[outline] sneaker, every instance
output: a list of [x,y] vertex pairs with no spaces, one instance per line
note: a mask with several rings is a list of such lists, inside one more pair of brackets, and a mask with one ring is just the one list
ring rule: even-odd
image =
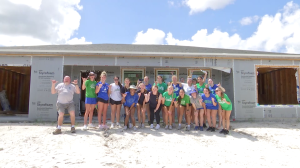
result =
[[76,131],[75,132],[75,127],[71,127],[71,133],[75,133]]
[[133,126],[134,131],[138,130],[137,129],[137,126]]
[[190,126],[187,126],[186,129],[186,131],[190,131]]
[[169,130],[172,130],[172,125],[169,125]]
[[143,124],[141,124],[141,128],[145,128],[145,125]]
[[203,124],[203,128],[207,128],[206,124]]
[[94,128],[95,126],[91,123],[92,124],[88,124],[88,128]]
[[110,129],[113,129],[114,128],[114,124],[112,123],[110,127]]
[[212,127],[211,132],[215,132],[215,127]]
[[87,130],[88,129],[86,125],[84,125],[83,128],[83,130]]
[[203,126],[200,126],[199,130],[200,128],[200,131],[203,131]]
[[150,129],[153,129],[153,124],[151,124],[150,127]]
[[199,126],[195,126],[194,130],[198,130],[199,128]]
[[225,133],[226,130],[223,129],[219,132],[220,134]]
[[108,129],[107,125],[103,125],[103,129]]
[[158,123],[155,128],[157,131],[160,127],[160,125]]
[[177,129],[180,130],[181,128],[181,124],[179,124]]
[[133,126],[130,122],[129,125],[130,130]]
[[56,129],[53,133],[53,135],[61,134],[61,132],[62,134],[61,129]]
[[120,125],[117,121],[116,126],[119,127],[120,127]]
[[224,135],[228,135],[229,134],[229,130],[224,130]]
[[127,126],[124,126],[123,130],[127,130]]
[[169,126],[167,124],[165,127],[166,131],[167,130]]
[[98,125],[99,129],[103,129],[103,125],[99,125],[99,127]]
[[211,131],[212,127],[207,127],[209,128],[205,131]]

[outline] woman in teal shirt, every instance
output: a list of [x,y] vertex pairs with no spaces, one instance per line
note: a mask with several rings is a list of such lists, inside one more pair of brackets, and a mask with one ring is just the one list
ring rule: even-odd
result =
[[[230,115],[232,110],[232,104],[230,100],[226,94],[219,88],[219,87],[215,89],[216,94],[215,96],[219,104],[222,109],[222,119],[223,129],[219,132],[224,134],[229,134],[230,119]],[[226,120],[226,124],[225,123]],[[226,127],[224,126],[226,125]]]
[[178,130],[182,129],[181,128],[182,116],[183,116],[185,112],[187,114],[184,116],[188,117],[186,118],[187,124],[186,130],[189,131],[190,129],[191,118],[190,105],[189,107],[190,101],[190,97],[187,95],[185,93],[183,89],[181,89],[179,93],[179,95],[176,100],[177,100],[177,107],[178,105],[180,110],[179,112],[179,116],[178,123],[179,121]]

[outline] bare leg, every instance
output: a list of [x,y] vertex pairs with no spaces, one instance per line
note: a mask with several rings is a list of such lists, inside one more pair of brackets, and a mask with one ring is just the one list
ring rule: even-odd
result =
[[225,123],[226,125],[226,114],[225,110],[222,110],[222,125],[224,130],[226,128]]
[[194,118],[195,126],[199,126],[199,122],[198,118],[199,112],[201,110],[196,110],[194,113]]
[[190,125],[191,123],[191,111],[186,111],[187,120],[186,118],[187,122],[187,125]]
[[90,105],[89,111],[90,109],[89,116],[89,124],[92,124],[93,113],[95,108],[95,104],[91,104],[93,105]]
[[203,126],[204,116],[204,109],[200,109],[199,115],[200,117],[200,126]]
[[230,126],[230,119],[231,111],[225,111],[226,115],[226,129],[229,130]]
[[215,126],[216,128],[216,120],[217,110],[212,110],[211,115],[212,115],[211,118],[212,116],[212,120],[213,124],[212,122],[214,128]]
[[142,120],[141,115],[141,105],[139,104],[138,103],[136,108],[137,108],[138,124],[139,123],[140,124]]
[[125,119],[125,126],[127,126],[129,120],[130,110],[129,112],[129,107],[125,107],[126,118]]
[[118,122],[119,124],[120,120],[120,114],[121,108],[121,104],[116,106],[118,107],[115,109],[117,109],[116,112],[116,122]]
[[71,111],[69,112],[71,121],[71,126],[75,125],[75,111]]
[[87,125],[87,120],[89,116],[90,109],[88,108],[90,108],[90,104],[85,104],[85,107],[86,111],[85,109],[84,120],[84,125]]
[[136,126],[135,119],[134,114],[135,116],[135,107],[132,107],[131,112],[130,110],[131,119],[133,126]]
[[104,103],[100,102],[98,102],[98,122],[100,126],[101,124],[101,120],[103,108]]
[[58,120],[57,124],[58,122],[58,126],[62,126],[64,117],[64,113],[60,112],[59,113]]
[[194,108],[192,107],[193,108],[189,108],[191,109],[190,112],[190,123],[194,122],[195,121]]
[[145,122],[145,114],[146,108],[144,107],[141,108],[142,120],[142,124],[146,123]]
[[114,123],[116,112],[117,105],[111,105],[111,124],[115,124]]
[[103,108],[103,125],[106,125],[106,119],[107,113],[108,103],[104,103]]
[[213,127],[211,120],[211,116],[212,110],[211,109],[207,109],[207,113],[206,117],[207,115],[207,119],[209,127]]
[[179,114],[179,121],[178,121],[180,125],[182,123],[182,119],[185,108],[184,106],[180,106],[179,109],[180,107]]
[[150,111],[149,104],[144,104],[146,105],[146,109],[147,113],[148,121],[150,121]]
[[221,127],[222,121],[222,111],[223,111],[221,107],[222,106],[219,106],[218,113],[219,118],[218,129],[222,128]]

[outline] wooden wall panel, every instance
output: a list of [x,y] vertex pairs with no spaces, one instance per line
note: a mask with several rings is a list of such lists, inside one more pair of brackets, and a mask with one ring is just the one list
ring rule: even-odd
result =
[[258,90],[259,104],[298,104],[297,99],[296,78],[295,76],[296,70],[292,68],[286,68],[282,69],[277,69],[273,71],[268,71],[264,70],[265,73],[259,73],[258,78]]
[[30,80],[30,75],[31,67],[0,67],[0,91],[5,90],[6,90],[6,92],[7,98],[10,104],[11,108],[12,111],[24,113],[28,113],[29,105],[29,100]]

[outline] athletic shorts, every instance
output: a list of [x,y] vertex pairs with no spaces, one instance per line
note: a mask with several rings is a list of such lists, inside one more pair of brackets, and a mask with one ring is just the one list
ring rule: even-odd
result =
[[73,101],[73,103],[63,104],[57,102],[56,107],[57,105],[57,109],[59,113],[65,113],[66,108],[68,111],[68,112],[75,111],[75,106]]
[[189,105],[190,106],[192,106],[191,102]]
[[184,105],[180,104],[180,106],[186,107],[186,105]]
[[113,105],[120,105],[121,103],[121,101],[114,101],[114,100],[110,98],[110,104]]
[[97,102],[100,102],[108,104],[108,100],[105,100],[101,98],[97,97]]
[[90,98],[86,97],[85,102],[85,104],[94,104],[92,105],[97,104],[97,99],[95,98]]

